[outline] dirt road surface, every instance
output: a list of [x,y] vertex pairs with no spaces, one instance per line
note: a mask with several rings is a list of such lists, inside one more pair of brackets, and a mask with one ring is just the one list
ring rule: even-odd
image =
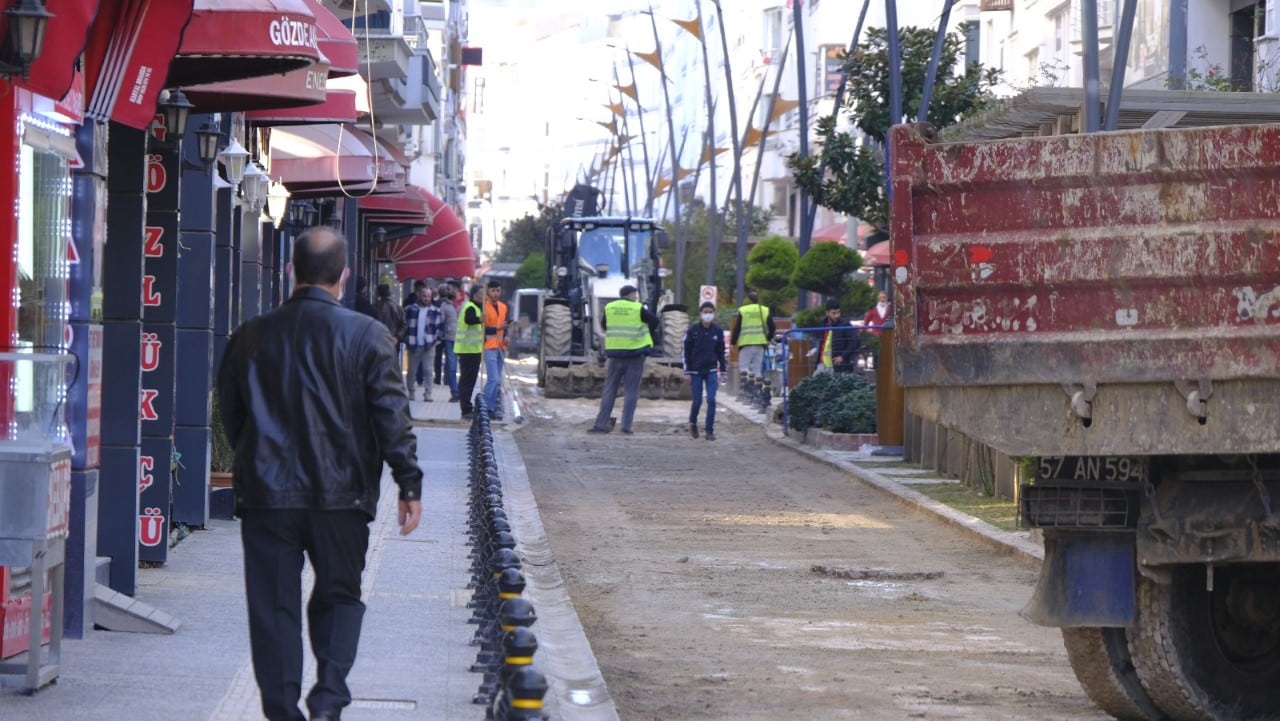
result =
[[1031,563],[1006,556],[827,467],[769,441],[758,426],[729,412],[721,411],[715,441],[689,438],[685,403],[642,401],[633,436],[586,434],[597,404],[584,400],[532,399],[531,415],[515,434],[553,550],[622,721],[902,719],[1097,720],[1109,718],[1094,708],[1074,680],[1057,630],[1034,627],[1016,615],[1031,593],[1037,572]]

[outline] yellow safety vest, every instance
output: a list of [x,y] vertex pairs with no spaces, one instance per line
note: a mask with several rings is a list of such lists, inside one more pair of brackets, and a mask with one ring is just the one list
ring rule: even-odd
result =
[[768,316],[768,310],[765,306],[757,304],[743,305],[739,310],[740,322],[738,338],[738,347],[744,346],[767,345],[769,341],[766,337],[766,320]]
[[[454,343],[454,352],[458,354],[482,354],[484,345],[484,336],[483,315],[481,309],[471,301],[467,301],[460,308],[458,325]],[[477,317],[481,318],[481,322],[474,324],[469,324],[465,321],[467,308],[475,309]]]
[[832,335],[834,331],[826,331],[824,342],[824,347],[821,359],[821,363],[828,368],[833,368],[833,356],[831,348],[833,339]]
[[642,303],[624,299],[619,299],[609,303],[605,309],[606,337],[605,350],[634,350],[652,347],[652,341],[647,324],[642,319]]

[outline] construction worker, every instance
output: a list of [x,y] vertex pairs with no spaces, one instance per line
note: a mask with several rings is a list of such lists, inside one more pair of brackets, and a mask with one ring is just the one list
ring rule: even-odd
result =
[[461,415],[464,420],[470,419],[473,412],[473,395],[479,372],[484,346],[484,331],[483,312],[479,304],[481,296],[481,286],[475,285],[471,289],[468,299],[463,305],[459,317],[454,346],[454,351],[457,357],[460,372],[458,393]]
[[658,330],[658,319],[638,301],[638,288],[627,284],[620,291],[620,298],[609,303],[605,308],[602,324],[606,333],[605,349],[608,360],[608,368],[598,415],[590,433],[608,433],[612,428],[611,415],[620,383],[623,387],[624,397],[622,428],[623,434],[631,434],[645,357],[649,355],[653,345],[652,337]]
[[747,292],[748,304],[741,306],[734,318],[730,341],[732,345],[738,348],[738,367],[757,379],[763,379],[763,363],[769,340],[775,336],[775,325],[769,310],[766,306],[759,304],[758,294],[754,291]]
[[494,420],[502,420],[504,415],[501,390],[504,372],[505,356],[508,347],[506,335],[508,327],[511,323],[508,305],[501,300],[501,282],[495,279],[487,283],[483,313],[484,329],[484,344],[483,357],[486,379],[483,393],[485,402]]

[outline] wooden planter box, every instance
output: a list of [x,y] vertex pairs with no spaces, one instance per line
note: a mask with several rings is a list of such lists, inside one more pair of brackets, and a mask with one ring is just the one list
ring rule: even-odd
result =
[[224,488],[233,488],[231,472],[215,472],[211,471],[209,475],[209,484],[211,489]]

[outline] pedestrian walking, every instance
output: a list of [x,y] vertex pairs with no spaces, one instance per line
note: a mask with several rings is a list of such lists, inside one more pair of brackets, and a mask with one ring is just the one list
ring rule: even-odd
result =
[[387,284],[380,284],[377,288],[377,301],[374,305],[374,315],[386,328],[395,343],[401,343],[405,332],[406,324],[403,309],[391,299],[391,287]]
[[413,401],[415,381],[423,386],[423,401],[432,401],[432,389],[430,367],[431,357],[437,338],[438,329],[441,319],[440,310],[432,303],[432,290],[424,285],[419,289],[416,301],[405,309],[405,320],[406,326],[405,339],[409,354],[408,368],[405,378],[405,382],[409,397]]
[[689,430],[692,438],[699,438],[698,419],[705,389],[707,407],[705,427],[706,440],[715,440],[714,429],[716,410],[716,398],[718,387],[727,372],[724,331],[715,321],[715,305],[708,301],[701,304],[698,323],[688,326],[683,341],[683,370],[690,380],[692,387],[692,400],[690,412]]
[[467,420],[472,417],[475,386],[478,378],[484,347],[484,329],[483,312],[480,305],[483,294],[481,286],[475,285],[471,287],[468,300],[463,304],[454,345],[459,365],[459,390],[458,394],[462,419]]
[[375,306],[368,296],[368,280],[363,277],[356,278],[356,293],[353,306],[356,311],[373,317],[377,317],[377,312]]
[[495,420],[502,420],[504,416],[501,391],[505,364],[505,356],[508,346],[506,334],[511,323],[508,305],[501,300],[501,282],[496,280],[490,280],[486,286],[486,300],[484,304],[484,348],[483,355],[486,380],[483,393],[485,402]]
[[608,433],[612,429],[611,415],[619,387],[623,387],[624,401],[622,419],[622,433],[631,435],[640,384],[643,376],[643,365],[653,346],[652,336],[657,333],[658,319],[638,301],[638,288],[627,284],[620,289],[620,298],[606,305],[601,324],[605,331],[605,349],[608,360],[607,374],[597,418],[589,433]]
[[235,514],[240,518],[251,654],[264,716],[270,721],[305,721],[299,706],[303,684],[302,573],[305,555],[316,580],[305,610],[316,664],[316,679],[305,699],[310,719],[337,719],[353,698],[345,680],[354,664],[365,607],[361,600],[361,579],[385,461],[399,489],[398,518],[401,535],[410,534],[420,522],[422,477],[409,416],[409,406],[392,342],[378,321],[343,307],[339,301],[347,276],[347,241],[338,231],[323,226],[303,231],[295,241],[287,271],[293,278],[293,295],[279,307],[244,323],[230,338],[218,374],[217,388],[224,429],[234,451]]
[[456,289],[453,285],[446,284],[438,288],[441,301],[439,308],[441,318],[440,322],[437,347],[442,350],[444,357],[443,366],[441,370],[443,382],[450,390],[449,402],[459,402],[459,390],[457,374],[457,359],[454,347],[456,338],[459,316],[454,300]]

